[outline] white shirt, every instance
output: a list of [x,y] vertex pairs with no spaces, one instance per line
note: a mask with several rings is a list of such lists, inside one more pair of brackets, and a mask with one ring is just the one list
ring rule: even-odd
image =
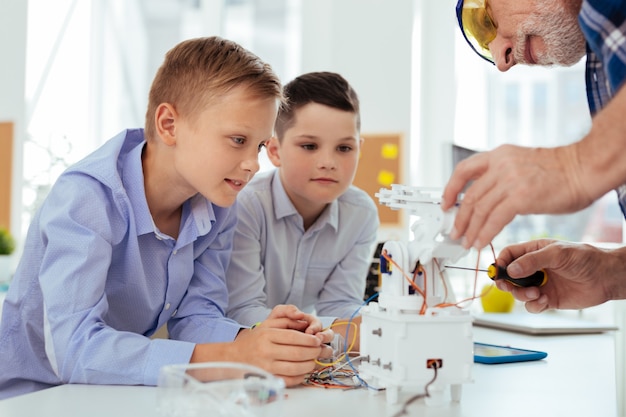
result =
[[238,195],[238,222],[235,233],[231,263],[227,271],[227,284],[229,292],[229,306],[226,315],[244,325],[250,325],[264,320],[275,305],[282,304],[293,304],[305,312],[318,314],[325,328],[338,317],[349,318],[363,303],[367,272],[371,263],[379,224],[376,206],[372,200],[364,191],[352,186],[336,200],[329,204],[313,225],[306,232],[303,227],[303,220],[289,199],[283,187],[277,169],[259,174]]

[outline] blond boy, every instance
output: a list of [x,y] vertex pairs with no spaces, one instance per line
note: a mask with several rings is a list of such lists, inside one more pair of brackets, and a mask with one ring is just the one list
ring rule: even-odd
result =
[[[236,216],[232,206],[239,192],[259,169],[257,153],[271,135],[282,98],[280,82],[267,64],[235,43],[217,37],[186,40],[169,51],[151,86],[145,130],[125,130],[61,175],[30,226],[23,255],[6,298],[0,329],[0,399],[65,383],[156,385],[159,369],[166,364],[208,361],[236,361],[257,365],[284,378],[288,384],[300,383],[333,334],[321,331],[320,321],[289,306],[279,306],[264,325],[250,330],[223,316],[228,302],[224,275],[230,256]],[[171,340],[149,338],[162,326],[167,324]]]

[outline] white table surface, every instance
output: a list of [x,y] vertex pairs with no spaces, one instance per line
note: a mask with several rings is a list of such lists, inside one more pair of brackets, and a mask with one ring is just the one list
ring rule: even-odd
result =
[[[614,337],[612,333],[585,335],[551,336],[531,336],[476,327],[473,332],[475,341],[545,351],[549,354],[545,360],[521,363],[490,365],[475,364],[472,371],[474,382],[464,385],[461,402],[438,407],[427,406],[422,399],[413,403],[407,409],[409,414],[430,417],[524,417],[531,416],[562,417],[584,416],[617,417],[615,373]],[[51,417],[98,416],[157,416],[157,390],[153,387],[81,385],[65,385],[0,401],[0,417],[47,416]],[[400,408],[400,404],[389,405],[384,394],[373,394],[364,389],[350,390],[327,389],[311,387],[299,387],[286,390],[287,397],[283,403],[283,415],[300,417],[341,416],[391,416]],[[405,400],[417,392],[401,392],[400,400]]]

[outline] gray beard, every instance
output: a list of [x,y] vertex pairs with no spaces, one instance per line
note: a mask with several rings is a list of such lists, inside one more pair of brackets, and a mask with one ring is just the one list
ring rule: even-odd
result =
[[586,52],[586,41],[577,20],[576,10],[569,10],[563,5],[552,0],[539,0],[535,11],[519,28],[515,52],[517,62],[524,62],[524,43],[528,35],[536,35],[543,39],[546,49],[545,53],[536,55],[537,65],[549,65],[570,66],[579,62]]

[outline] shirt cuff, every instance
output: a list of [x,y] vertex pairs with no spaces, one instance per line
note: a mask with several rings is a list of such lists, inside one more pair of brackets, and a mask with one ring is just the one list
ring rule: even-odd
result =
[[150,349],[146,363],[146,368],[144,372],[144,384],[150,386],[156,386],[158,382],[159,372],[163,366],[177,364],[188,364],[195,348],[195,343],[166,339],[153,339],[151,343]]

